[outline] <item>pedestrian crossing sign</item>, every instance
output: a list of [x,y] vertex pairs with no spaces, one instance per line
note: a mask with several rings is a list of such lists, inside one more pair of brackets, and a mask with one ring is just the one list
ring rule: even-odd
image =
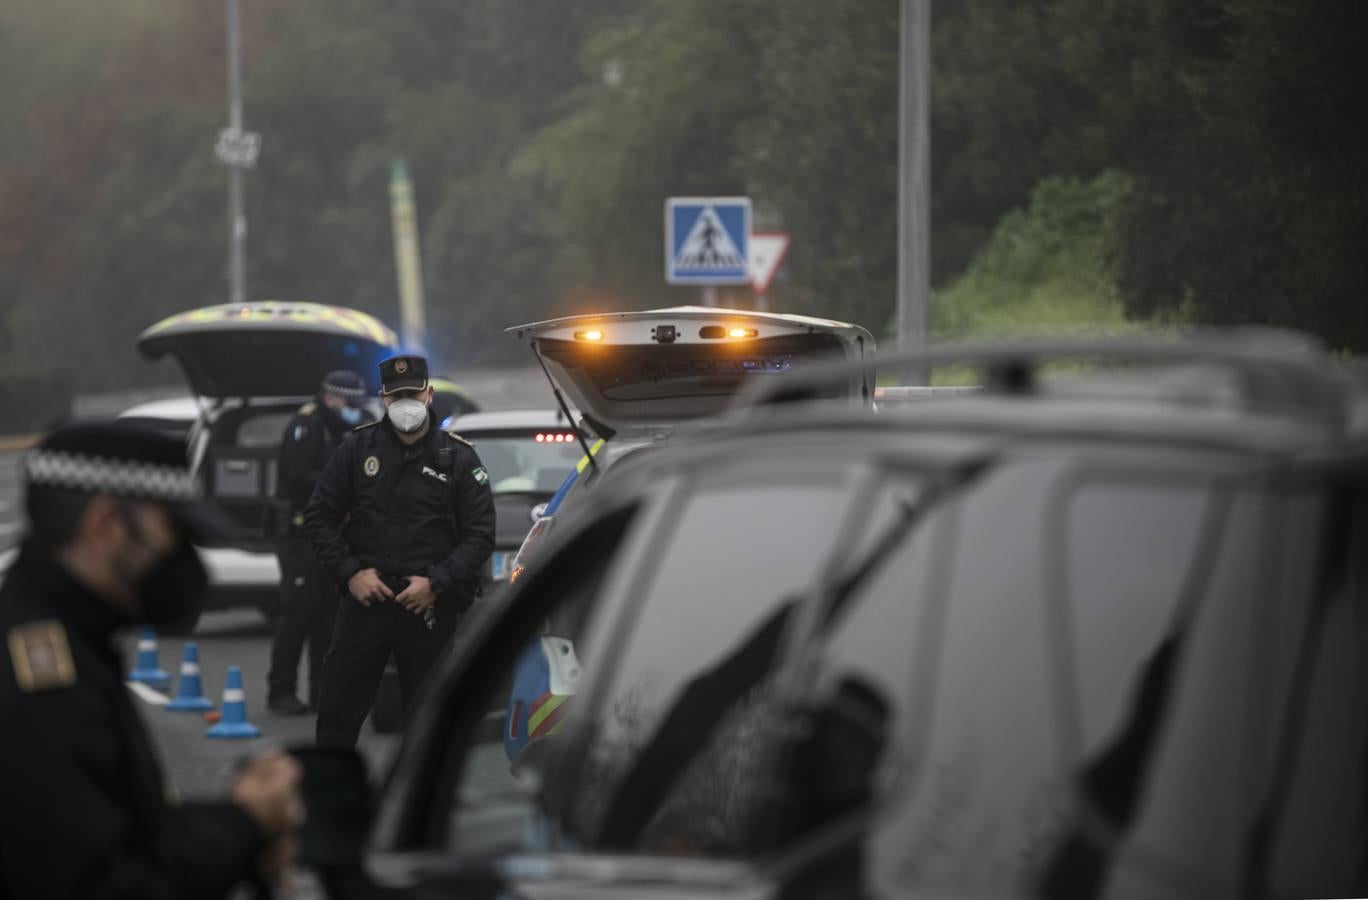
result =
[[665,211],[665,229],[666,281],[670,284],[720,285],[749,283],[748,251],[751,226],[751,202],[745,197],[721,198],[668,198]]

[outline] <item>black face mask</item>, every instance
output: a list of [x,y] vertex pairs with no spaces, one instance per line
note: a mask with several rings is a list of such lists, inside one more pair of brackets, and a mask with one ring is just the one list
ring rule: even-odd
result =
[[153,625],[171,625],[194,622],[201,612],[209,582],[208,574],[194,546],[182,539],[170,556],[159,561],[136,581],[135,588],[139,623]]
[[[208,574],[196,550],[189,541],[182,536],[170,555],[160,559],[134,581],[135,610],[133,621],[138,624],[166,626],[194,622],[200,614],[209,583]],[[121,515],[135,542],[146,548],[146,542],[136,518],[126,507],[121,507]]]

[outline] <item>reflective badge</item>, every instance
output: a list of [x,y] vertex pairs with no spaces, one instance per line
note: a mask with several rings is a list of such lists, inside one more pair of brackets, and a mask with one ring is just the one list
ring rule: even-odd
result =
[[306,427],[301,424],[294,427],[293,438],[296,442],[300,441],[307,432]]
[[472,474],[475,480],[479,484],[484,485],[488,483],[488,475],[485,467],[481,466],[472,470]]
[[13,628],[8,633],[8,643],[18,685],[21,690],[30,693],[73,685],[76,680],[76,673],[64,627],[57,620],[45,620]]
[[363,471],[369,477],[374,477],[378,472],[380,468],[380,463],[377,456],[373,455],[366,458],[363,465]]

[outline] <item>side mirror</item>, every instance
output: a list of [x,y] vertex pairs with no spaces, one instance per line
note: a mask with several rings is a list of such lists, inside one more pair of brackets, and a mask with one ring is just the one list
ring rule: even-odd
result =
[[306,812],[306,820],[299,833],[299,862],[318,870],[358,867],[361,861],[365,838],[370,824],[371,808],[369,788],[364,761],[355,750],[307,746],[291,748],[290,752],[302,767],[301,791]]

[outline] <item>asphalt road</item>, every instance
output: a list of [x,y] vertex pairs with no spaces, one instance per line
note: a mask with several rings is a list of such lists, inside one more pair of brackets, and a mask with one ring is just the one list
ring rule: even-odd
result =
[[[187,638],[158,638],[159,664],[172,676],[171,693],[175,693],[185,644],[192,640],[198,645],[204,695],[220,709],[228,666],[239,665],[243,674],[248,720],[263,733],[260,738],[223,740],[205,737],[209,726],[200,714],[170,711],[146,701],[139,704],[150,731],[155,737],[168,781],[175,792],[187,798],[219,795],[228,785],[237,766],[243,758],[270,748],[313,743],[315,716],[286,717],[267,713],[265,706],[267,688],[265,678],[269,663],[271,629],[264,618],[252,609],[205,613],[194,634]],[[360,748],[373,773],[379,774],[397,746],[397,737],[377,734],[367,725],[363,732]],[[136,633],[131,633],[122,638],[130,666],[135,658]]]

